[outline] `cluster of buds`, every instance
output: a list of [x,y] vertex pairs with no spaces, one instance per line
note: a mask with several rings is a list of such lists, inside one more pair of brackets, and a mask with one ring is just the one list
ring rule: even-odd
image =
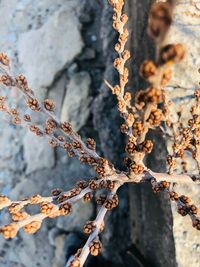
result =
[[10,61],[8,57],[5,53],[1,52],[0,55],[0,63],[8,67],[10,63]]
[[90,245],[90,251],[91,255],[96,256],[98,256],[102,251],[102,246],[101,242],[97,239],[96,239],[92,241]]
[[168,2],[159,2],[154,4],[153,4],[150,10],[148,26],[148,32],[151,37],[156,41],[160,40],[162,41],[170,27],[172,23],[172,5]]

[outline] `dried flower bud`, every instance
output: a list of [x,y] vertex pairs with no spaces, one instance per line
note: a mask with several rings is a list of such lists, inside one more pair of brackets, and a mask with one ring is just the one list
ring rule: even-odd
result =
[[123,51],[122,56],[125,61],[129,59],[130,57],[130,51],[128,50],[124,50],[124,53]]
[[39,111],[40,109],[38,100],[33,98],[29,98],[27,101],[27,104],[30,109],[34,111]]
[[52,196],[56,196],[56,197],[62,193],[62,190],[58,188],[54,188],[51,192]]
[[96,197],[96,203],[99,205],[104,205],[104,204],[106,200],[106,196],[104,195],[98,195],[100,196]]
[[88,193],[86,193],[83,198],[84,201],[86,202],[90,202],[92,200],[93,196],[94,195],[90,192]]
[[172,77],[172,70],[170,69],[166,69],[163,74],[162,78],[161,83],[162,86],[166,86],[168,84]]
[[90,180],[89,183],[89,188],[93,190],[99,189],[98,188],[98,182],[95,180]]
[[25,219],[29,216],[26,212],[20,211],[18,212],[13,214],[12,216],[12,220],[15,222],[21,221]]
[[90,234],[96,229],[96,225],[94,221],[89,221],[84,225],[84,229],[83,230],[85,234]]
[[179,200],[183,203],[187,205],[191,202],[191,199],[188,197],[184,195],[181,195],[179,198]]
[[79,257],[76,257],[70,262],[69,267],[81,267],[81,264],[79,259],[77,258]]
[[200,219],[199,218],[195,218],[194,220],[193,218],[193,227],[197,229],[198,230],[200,230]]
[[141,148],[141,151],[145,152],[146,154],[151,153],[151,152],[153,148],[153,142],[150,140],[145,140],[144,142],[140,144]]
[[8,208],[8,209],[11,214],[19,212],[23,207],[23,204],[21,203],[12,203]]
[[72,127],[70,123],[68,122],[63,122],[63,124],[62,122],[60,126],[62,130],[68,134],[70,134],[72,131]]
[[158,38],[162,40],[166,34],[172,22],[172,6],[167,2],[159,2],[153,4],[150,10],[150,12],[148,24],[148,32],[151,37],[156,40],[158,39]]
[[39,221],[32,221],[32,222],[28,224],[23,227],[24,231],[29,234],[33,234],[37,232],[40,228],[41,226],[41,222]]
[[178,207],[177,212],[183,216],[186,216],[188,214],[188,210],[187,207],[180,205],[178,205]]
[[12,81],[11,77],[10,77],[7,75],[1,75],[0,78],[0,83],[4,84],[6,86],[12,86],[13,85],[13,81]]
[[177,193],[173,191],[172,190],[169,194],[171,200],[174,201],[178,201],[179,197]]
[[156,126],[160,124],[163,118],[162,110],[160,109],[153,109],[151,112],[151,113],[147,121],[149,122],[151,126]]
[[81,189],[83,189],[87,187],[88,186],[88,182],[83,180],[82,181],[78,181],[76,184],[76,188],[77,187]]
[[109,190],[113,190],[115,188],[116,184],[116,182],[114,181],[108,181],[107,184]]
[[37,195],[33,195],[30,199],[30,203],[33,204],[37,204],[41,203],[42,199],[42,195],[41,197],[38,193]]
[[96,239],[92,241],[90,245],[90,251],[91,255],[96,256],[98,256],[102,251],[102,246],[101,242],[97,239]]
[[140,164],[137,164],[137,163],[133,161],[130,165],[130,169],[134,174],[138,175],[143,173],[144,171],[144,166]]
[[169,44],[161,49],[160,54],[160,60],[161,64],[168,63],[166,62],[171,62],[171,61],[176,63],[181,61],[184,57],[185,53],[185,51],[182,45],[183,44]]
[[5,53],[1,52],[0,55],[0,63],[6,66],[9,66],[10,62],[8,57]]
[[198,212],[198,208],[193,204],[189,206],[189,209],[190,213],[196,215]]
[[10,201],[8,197],[4,195],[0,195],[0,205],[4,205],[9,203]]
[[128,125],[124,124],[123,123],[120,127],[122,133],[123,133],[127,134],[129,129]]
[[104,204],[106,209],[110,210],[117,207],[119,203],[118,197],[116,194],[111,198],[113,199],[106,199],[105,204]]
[[0,230],[0,233],[2,233],[5,239],[14,238],[17,234],[18,230],[18,226],[14,223],[11,223],[13,224],[3,226]]
[[102,180],[99,185],[101,189],[106,189],[108,185],[107,181],[106,180]]
[[24,117],[24,121],[29,122],[31,122],[31,116],[29,114],[25,114]]
[[143,123],[140,121],[136,121],[135,123],[134,121],[133,128],[133,134],[136,138],[137,137],[144,133],[144,129],[145,131]]
[[21,88],[24,88],[28,86],[28,83],[26,77],[24,75],[20,74],[16,79],[17,86]]
[[48,202],[42,202],[41,205],[40,209],[41,213],[46,214],[44,215],[49,215],[55,211],[56,209],[56,205],[52,204],[54,203]]
[[53,138],[48,141],[48,142],[51,147],[54,148],[58,146],[58,141],[54,138]]
[[95,150],[96,148],[96,143],[94,139],[90,138],[88,138],[87,141],[87,147],[92,150]]
[[148,79],[153,76],[156,75],[157,71],[157,67],[155,63],[151,60],[145,60],[141,66],[140,69],[140,74],[143,78]]
[[59,209],[61,213],[61,214],[67,216],[70,212],[71,214],[72,209],[72,205],[70,203],[66,202],[66,203],[60,205]]
[[55,107],[55,102],[49,99],[45,99],[44,102],[44,106],[46,110],[50,111],[54,111]]
[[21,118],[17,116],[14,116],[12,119],[12,123],[16,125],[20,125],[21,123]]
[[69,195],[63,193],[60,195],[59,196],[57,200],[58,200],[58,203],[61,203],[69,199],[71,197]]

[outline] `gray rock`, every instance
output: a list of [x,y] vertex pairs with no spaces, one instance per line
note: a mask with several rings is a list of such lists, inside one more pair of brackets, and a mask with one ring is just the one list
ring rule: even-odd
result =
[[57,227],[64,230],[68,232],[75,231],[79,231],[81,232],[85,223],[92,218],[93,213],[94,209],[92,203],[84,203],[81,201],[80,200],[77,204],[73,205],[73,209],[72,214],[66,217],[59,217],[57,221]]
[[[175,19],[173,27],[170,30],[169,35],[166,41],[168,43],[182,43],[186,49],[186,55],[183,61],[175,66],[174,76],[171,82],[172,90],[170,93],[171,97],[176,100],[176,104],[174,108],[177,110],[180,105],[183,105],[182,121],[185,126],[190,116],[190,109],[193,102],[189,97],[193,94],[193,88],[199,88],[200,75],[197,73],[200,66],[200,55],[199,57],[200,48],[199,37],[200,39],[199,22],[199,18],[193,14],[200,16],[200,12],[196,8],[185,1],[181,0],[175,10]],[[173,217],[174,220],[173,231],[176,253],[176,259],[179,267],[188,267],[186,266],[194,267],[199,266],[199,247],[200,233],[193,228],[191,220],[189,216],[183,217],[178,214],[176,206],[172,205]],[[189,184],[182,186],[177,186],[176,189],[177,193],[181,195],[184,194],[192,198],[193,203],[197,205],[200,203],[200,186]],[[196,165],[193,159],[187,159],[189,169],[189,173],[193,173],[198,172]],[[168,150],[170,151],[171,142],[168,142]],[[185,98],[187,102],[183,102]],[[174,86],[179,88],[174,89]],[[186,90],[186,88],[190,89],[192,90]]]
[[24,154],[25,160],[27,164],[26,174],[45,168],[51,168],[54,166],[55,162],[54,151],[48,144],[46,138],[41,137],[41,138],[36,136],[32,133],[31,132],[27,132],[24,138]]
[[31,87],[36,88],[40,88],[47,87],[51,85],[56,75],[81,52],[83,45],[80,32],[80,27],[78,19],[75,15],[73,9],[60,9],[52,15],[42,27],[36,30],[31,30],[20,35],[18,45],[19,61],[21,62]]
[[78,131],[85,123],[89,115],[90,110],[89,109],[89,105],[91,101],[91,97],[89,96],[89,92],[91,83],[91,79],[88,73],[86,72],[81,72],[74,74],[71,78],[67,87],[67,90],[65,98],[63,103],[63,107],[61,113],[61,120],[63,121],[67,121],[71,122],[75,130]]
[[52,263],[52,267],[64,267],[68,257],[70,256],[70,253],[72,253],[72,249],[80,245],[80,239],[77,234],[72,232],[67,235],[63,233],[63,234],[58,235],[55,239],[55,252],[54,257]]

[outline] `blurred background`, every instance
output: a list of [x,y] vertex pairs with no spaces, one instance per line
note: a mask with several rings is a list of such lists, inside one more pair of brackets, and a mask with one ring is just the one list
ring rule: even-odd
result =
[[[125,138],[120,132],[119,127],[121,120],[116,108],[116,101],[102,81],[106,79],[114,85],[117,81],[117,75],[111,64],[115,56],[114,47],[117,37],[112,28],[112,9],[105,0],[0,0],[0,50],[8,54],[12,60],[12,68],[15,74],[25,73],[31,87],[40,99],[48,98],[56,100],[56,113],[63,120],[68,120],[83,137],[94,137],[98,143],[97,150],[120,168],[124,168],[123,163]],[[120,189],[120,206],[109,215],[106,220],[107,227],[102,235],[104,250],[102,256],[87,261],[87,266],[116,267],[176,267],[199,267],[200,243],[200,234],[192,228],[190,219],[179,216],[165,195],[154,195],[149,185],[128,185]],[[91,177],[95,173],[75,159],[69,159],[61,149],[53,150],[44,138],[38,138],[24,129],[12,125],[2,113],[0,119],[0,192],[15,200],[38,193],[48,197],[53,187],[71,188],[77,180]],[[6,241],[0,236],[0,267],[64,267],[69,256],[77,250],[86,240],[82,232],[84,223],[95,216],[96,207],[94,203],[87,204],[79,203],[75,208],[71,216],[45,221],[40,231],[33,236],[28,235],[21,231],[15,239]],[[194,1],[179,0],[175,12],[175,20],[166,42],[182,42],[187,47],[187,56],[181,65],[176,67],[176,73],[170,85],[173,99],[178,103],[185,98],[189,99],[194,89],[199,87],[200,77],[198,70],[200,66],[200,4],[194,5]],[[133,92],[146,86],[138,76],[138,67],[145,58],[153,58],[155,51],[153,43],[146,34],[146,30],[150,0],[126,0],[125,10],[130,19],[128,25],[130,31],[129,48],[133,57],[129,64],[131,74],[128,89]],[[155,171],[165,171],[165,157],[167,153],[167,144],[162,137],[151,134],[151,138],[156,142],[155,149],[146,163]],[[1,95],[8,95],[10,104],[20,109],[27,110],[21,95],[14,91],[7,91],[1,87]],[[190,195],[196,204],[200,204],[200,186],[185,186],[176,188],[178,191]],[[8,219],[6,213],[0,212],[0,226]],[[189,104],[184,107],[186,119],[189,114]],[[36,121],[41,124],[42,118],[36,114]]]

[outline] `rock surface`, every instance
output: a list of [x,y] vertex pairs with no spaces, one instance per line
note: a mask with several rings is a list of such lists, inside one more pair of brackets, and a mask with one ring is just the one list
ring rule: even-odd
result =
[[51,85],[58,73],[78,55],[81,51],[83,44],[80,33],[80,26],[79,21],[73,10],[69,8],[65,9],[61,8],[51,16],[41,28],[35,30],[31,30],[20,35],[18,43],[18,48],[19,60],[22,65],[27,78],[29,81],[31,87],[40,88],[45,88]]
[[83,71],[79,73],[75,73],[71,78],[68,85],[67,86],[67,90],[63,103],[63,105],[61,113],[61,120],[64,121],[68,121],[72,123],[73,127],[76,131],[80,130],[81,127],[85,125],[86,121],[88,118],[90,112],[89,105],[91,102],[91,98],[89,95],[90,87],[91,83],[91,79],[88,73]]
[[50,168],[50,169],[54,166],[55,162],[54,151],[47,143],[47,139],[45,141],[43,137],[39,138],[32,133],[28,131],[24,138],[24,154],[25,160],[27,164],[26,174],[45,168]]

